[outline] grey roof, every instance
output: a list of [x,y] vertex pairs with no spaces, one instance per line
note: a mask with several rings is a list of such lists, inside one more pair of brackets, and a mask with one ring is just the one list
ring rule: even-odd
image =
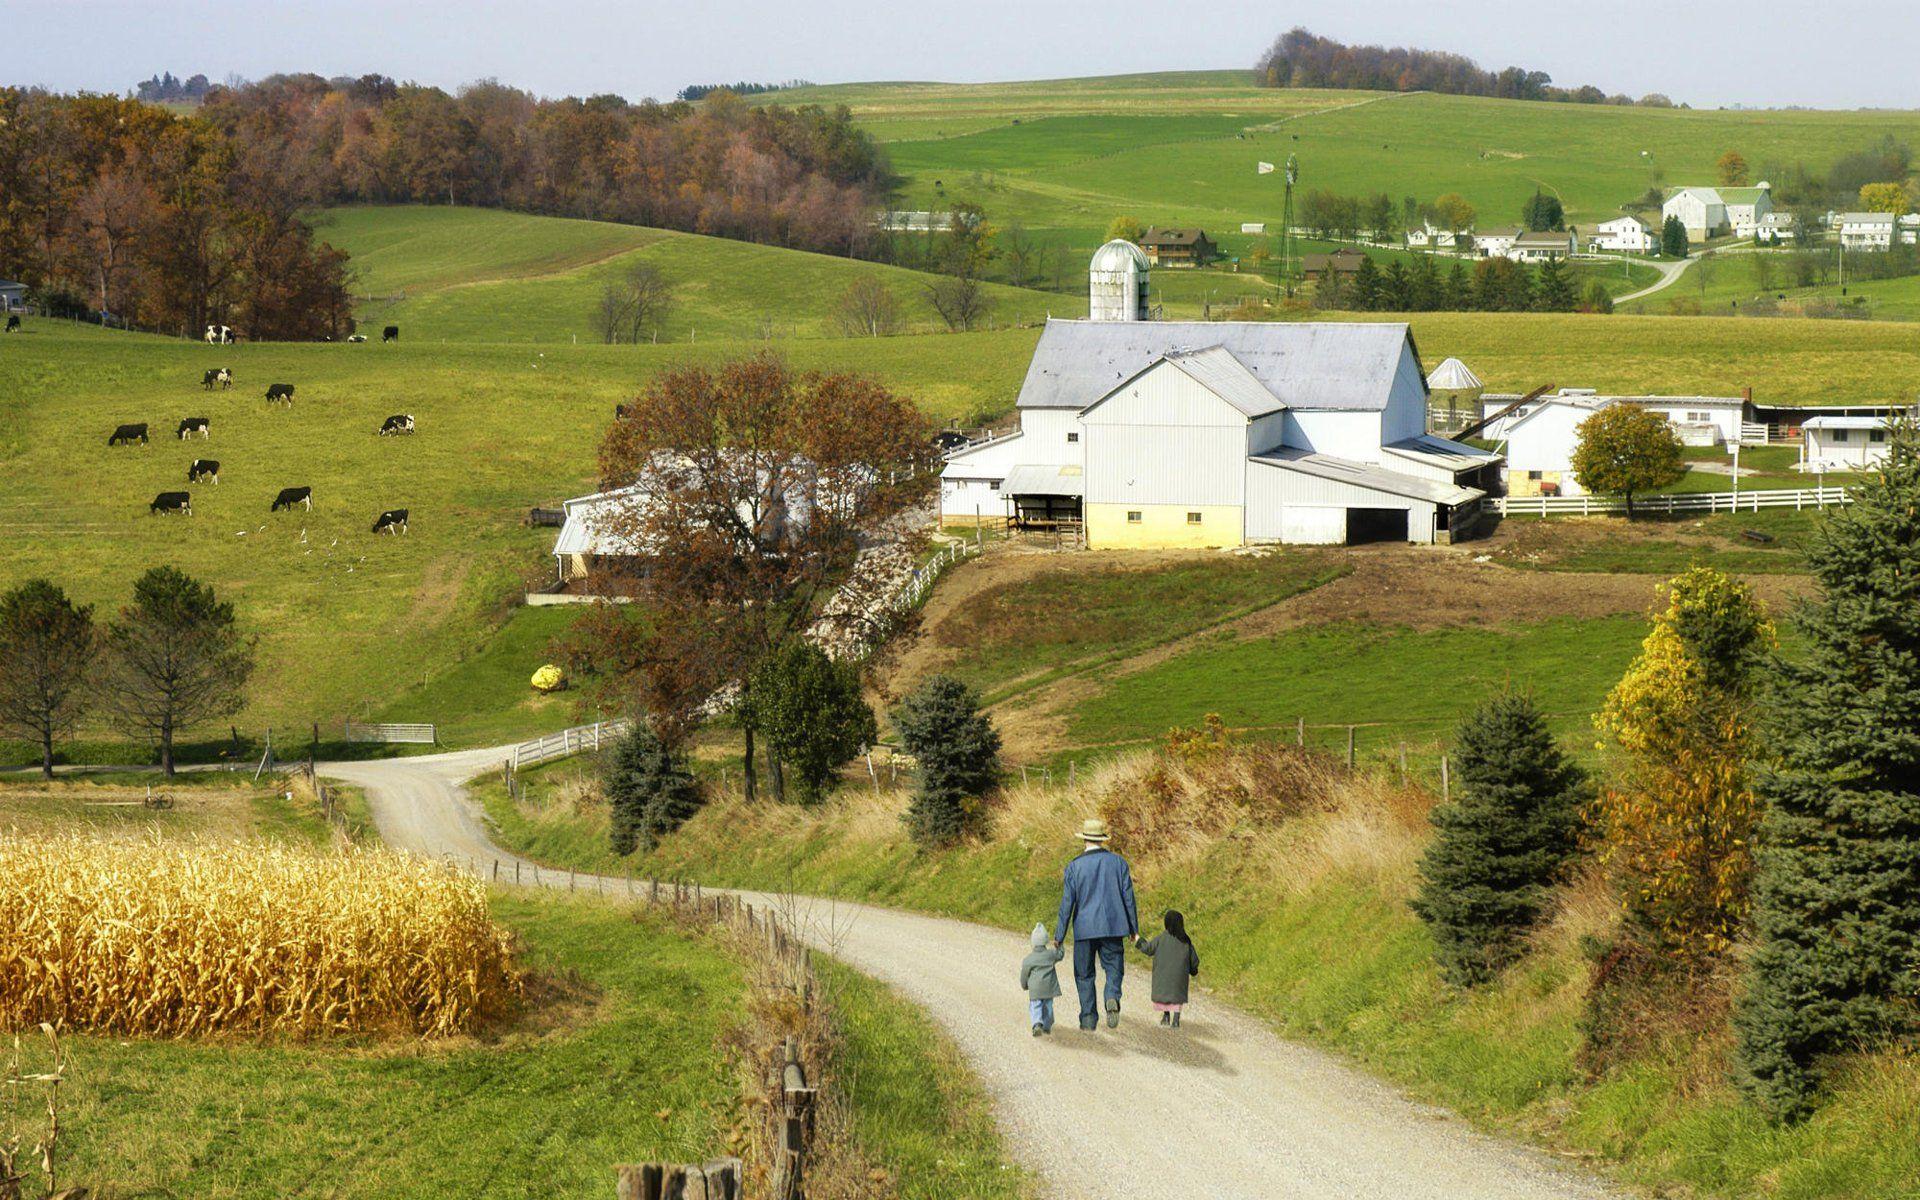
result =
[[1249,418],[1257,417],[1282,410],[1286,406],[1271,392],[1228,350],[1217,346],[1198,351],[1174,351],[1164,356],[1164,360],[1201,384]]
[[1893,418],[1881,416],[1820,415],[1808,419],[1802,422],[1802,428],[1819,430],[1824,429],[1886,429]]
[[1418,436],[1386,444],[1384,451],[1452,471],[1469,470],[1499,462],[1502,458],[1498,454],[1431,434],[1423,434]]
[[1458,505],[1486,496],[1483,491],[1440,482],[1391,470],[1382,466],[1289,448],[1278,449],[1249,457],[1249,461],[1399,496],[1452,505]]
[[1021,464],[1010,468],[1001,486],[1002,493],[1008,495],[1080,496],[1084,494],[1084,476],[1078,467],[1049,464]]
[[1404,352],[1412,345],[1405,323],[1140,322],[1118,321],[1049,320],[1037,346],[1017,402],[1019,408],[1087,408],[1156,361],[1173,352],[1222,347],[1286,408],[1378,411],[1384,409]]

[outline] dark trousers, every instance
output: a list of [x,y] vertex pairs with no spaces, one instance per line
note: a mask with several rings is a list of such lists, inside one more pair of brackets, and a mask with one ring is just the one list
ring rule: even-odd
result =
[[1076,936],[1073,942],[1073,957],[1075,980],[1080,1002],[1080,1023],[1083,1028],[1097,1024],[1099,1016],[1095,977],[1096,956],[1105,976],[1105,998],[1118,1001],[1121,996],[1124,971],[1124,937],[1083,938]]

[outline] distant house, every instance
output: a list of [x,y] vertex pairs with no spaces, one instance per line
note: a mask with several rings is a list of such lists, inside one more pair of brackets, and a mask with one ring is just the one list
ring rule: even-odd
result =
[[1897,229],[1899,240],[1904,244],[1911,245],[1920,244],[1920,213],[1911,213],[1903,216],[1898,220]]
[[1302,267],[1305,278],[1310,281],[1320,281],[1331,273],[1343,279],[1349,279],[1357,272],[1367,256],[1360,251],[1353,249],[1343,249],[1329,253],[1303,255]]
[[1578,427],[1594,413],[1618,404],[1628,404],[1661,414],[1673,428],[1678,439],[1688,446],[1709,447],[1742,441],[1748,404],[1746,397],[1602,395],[1587,389],[1565,389],[1515,407],[1515,397],[1484,396],[1482,403],[1490,420],[1478,436],[1499,443],[1507,463],[1507,485],[1510,495],[1579,495],[1581,490],[1572,476],[1571,457],[1579,442]]
[[1662,219],[1678,217],[1690,240],[1698,242],[1744,229],[1756,230],[1773,210],[1770,185],[1764,181],[1752,187],[1682,187],[1671,192],[1663,204]]
[[1730,187],[1717,189],[1724,205],[1729,226],[1737,233],[1743,228],[1750,229],[1756,228],[1773,210],[1770,185],[1765,180],[1752,187]]
[[1517,236],[1506,254],[1511,259],[1523,262],[1541,262],[1569,257],[1577,250],[1577,236],[1573,229],[1557,231],[1528,231]]
[[1865,251],[1888,250],[1893,245],[1898,229],[1898,218],[1892,213],[1864,213],[1854,212],[1839,214],[1838,223],[1842,246],[1848,250]]
[[1645,221],[1636,216],[1628,215],[1602,222],[1594,227],[1588,243],[1591,250],[1641,254],[1652,253],[1658,249],[1659,239],[1657,231]]
[[1447,229],[1435,225],[1430,221],[1425,221],[1422,228],[1408,230],[1406,234],[1407,245],[1412,248],[1445,249],[1465,249],[1473,244],[1472,229],[1460,230]]
[[875,219],[876,226],[884,232],[943,232],[952,229],[955,214],[951,212],[916,210],[891,210],[880,213]]
[[1508,227],[1473,233],[1472,238],[1474,250],[1484,258],[1508,257],[1516,241],[1526,231],[1518,227]]
[[1169,228],[1151,227],[1138,243],[1145,252],[1151,265],[1166,267],[1203,267],[1218,257],[1218,247],[1200,228]]
[[1734,233],[1740,238],[1750,238],[1761,243],[1776,245],[1794,239],[1798,236],[1793,215],[1788,213],[1770,212],[1756,220],[1735,226]]
[[1886,457],[1888,446],[1890,418],[1884,415],[1821,415],[1805,420],[1801,425],[1804,441],[1803,470],[1853,470],[1875,466]]
[[9,313],[23,310],[25,306],[26,285],[14,281],[0,280],[0,313]]

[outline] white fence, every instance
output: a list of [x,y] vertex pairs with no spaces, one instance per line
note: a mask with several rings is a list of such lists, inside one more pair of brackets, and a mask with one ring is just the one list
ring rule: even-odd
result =
[[514,770],[571,755],[582,751],[595,750],[623,735],[631,725],[629,721],[623,719],[574,727],[517,745],[513,751],[511,760]]
[[433,723],[374,723],[364,724],[345,721],[344,726],[344,737],[347,742],[437,744],[437,729]]
[[[1764,508],[1789,507],[1798,510],[1851,503],[1845,487],[1823,487],[1811,489],[1763,489],[1750,491],[1685,494],[1660,494],[1634,498],[1634,513],[1704,513],[1754,511]],[[1620,498],[1584,495],[1580,496],[1513,496],[1492,498],[1489,502],[1502,515],[1594,515],[1626,512],[1626,502]]]
[[962,541],[950,544],[927,563],[916,569],[888,605],[891,610],[903,612],[918,604],[940,575],[949,567],[979,552],[976,545]]

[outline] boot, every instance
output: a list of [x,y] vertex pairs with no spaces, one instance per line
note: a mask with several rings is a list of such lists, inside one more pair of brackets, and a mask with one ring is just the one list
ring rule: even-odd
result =
[[1160,1017],[1160,1024],[1166,1026],[1170,1024],[1171,1013],[1163,1012]]
[[1031,1033],[1032,1037],[1040,1037],[1045,1032],[1042,1025],[1037,1023],[1032,1026]]
[[1120,1003],[1118,999],[1109,999],[1106,1001],[1107,1023],[1109,1028],[1116,1028],[1120,1019]]
[[1177,1012],[1171,1014],[1171,1026],[1179,1029],[1181,1021],[1181,1014]]

